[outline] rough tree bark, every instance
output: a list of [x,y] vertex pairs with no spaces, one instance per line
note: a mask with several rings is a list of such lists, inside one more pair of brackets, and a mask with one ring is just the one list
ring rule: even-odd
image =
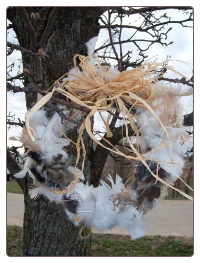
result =
[[[30,33],[22,13],[21,8],[13,7],[7,9],[7,17],[12,22],[14,31],[15,31],[20,45],[37,53],[39,48],[43,48],[47,55],[42,61],[42,71],[44,83],[44,89],[46,89],[60,77],[67,72],[73,67],[73,56],[77,53],[82,54],[86,54],[86,47],[84,43],[93,37],[98,35],[99,28],[97,26],[99,17],[103,11],[103,8],[71,7],[63,7],[59,9],[53,24],[47,37],[41,40],[40,46],[34,46],[31,42],[31,38]],[[24,256],[82,256],[90,254],[90,238],[86,239],[82,239],[78,234],[79,229],[77,228],[69,221],[60,204],[51,203],[42,197],[35,201],[30,199],[26,190],[25,193],[24,234]],[[34,27],[37,31],[36,39],[39,42],[45,30],[48,21],[49,21],[53,8],[49,7],[29,7],[25,9],[30,19],[32,13],[39,13],[39,20],[31,20]],[[22,54],[23,64],[23,68],[28,69],[31,74],[35,74],[34,58],[27,54]],[[31,104],[35,102],[35,95],[29,93],[26,97],[27,108],[31,108]],[[91,142],[89,138],[86,138],[87,142],[88,153],[90,153],[91,147]],[[32,82],[32,78],[26,76],[25,86]],[[72,139],[76,141],[77,134],[75,132]],[[90,169],[86,169],[88,174]]]

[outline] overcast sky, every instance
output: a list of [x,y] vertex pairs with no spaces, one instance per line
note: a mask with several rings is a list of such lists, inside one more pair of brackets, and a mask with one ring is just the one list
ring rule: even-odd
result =
[[[153,59],[157,58],[157,62],[163,62],[170,54],[172,61],[170,65],[174,66],[176,70],[180,71],[184,75],[189,79],[192,75],[193,53],[193,30],[190,28],[183,27],[180,25],[176,25],[172,24],[173,29],[168,33],[168,42],[172,41],[175,43],[167,47],[164,47],[158,44],[153,45],[145,54],[148,55],[148,59]],[[16,117],[24,121],[24,116],[26,111],[24,95],[23,93],[19,93],[15,94],[8,92],[7,101],[7,112],[15,113]],[[12,75],[14,76],[22,70],[20,67],[20,62],[21,56],[19,51],[14,51],[11,56],[8,57],[7,61],[9,65],[14,62],[16,66],[13,70]],[[98,39],[97,43],[96,48],[101,45],[104,40],[108,38],[108,34],[106,30],[101,30]],[[8,132],[8,138],[11,136],[15,136],[19,135],[21,131],[21,127],[12,127]],[[181,13],[176,10],[171,10],[167,12],[170,16],[171,14],[173,20],[177,20],[182,17]],[[192,109],[192,98],[184,100],[185,112],[190,112]],[[128,18],[126,18],[125,24],[130,23],[136,25],[140,22],[136,16],[131,16]],[[8,36],[8,41],[15,43],[18,43],[14,35],[13,31],[10,30]],[[126,39],[134,32],[127,29],[123,29],[123,38]],[[129,49],[133,49],[131,44],[126,44],[124,47],[124,52]],[[8,140],[8,145],[20,145],[20,143]],[[136,38],[138,39],[145,37],[141,33],[137,33]],[[183,63],[176,61],[182,61],[191,63],[191,68]],[[168,73],[168,77],[178,77],[177,75],[175,76],[174,73]],[[137,52],[134,48],[133,51],[133,58],[136,56]],[[101,124],[97,117],[97,124],[100,128]],[[14,84],[19,85],[19,81]]]

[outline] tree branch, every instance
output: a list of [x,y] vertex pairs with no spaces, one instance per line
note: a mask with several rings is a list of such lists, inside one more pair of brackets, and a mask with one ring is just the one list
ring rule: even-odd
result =
[[[121,61],[115,48],[112,37],[111,28],[111,23],[110,21],[111,15],[108,9],[108,25],[107,25],[110,41],[110,45],[111,45],[114,52],[116,58],[118,62],[118,69],[121,73]],[[121,44],[121,41],[120,42]]]
[[128,10],[126,10],[121,7],[118,8],[114,7],[112,8],[113,12],[116,12],[120,14],[132,15],[137,14],[143,13],[157,11],[162,10],[173,9],[186,11],[184,10],[192,10],[192,7],[188,6],[189,7],[180,7],[182,6],[178,7],[175,6],[171,7],[173,6],[169,7],[146,7],[140,8],[134,9],[136,8],[131,8]]
[[[19,86],[14,86],[11,84],[7,82],[7,90],[9,91],[13,91],[15,93],[19,92],[30,93],[39,93],[44,96],[48,94],[48,92],[43,90],[41,90],[41,85],[28,85],[27,87],[23,88],[22,88]],[[91,111],[87,108],[82,106],[79,106],[73,103],[65,101],[65,100],[60,99],[52,97],[50,100],[54,103],[64,105],[70,108],[76,109],[83,112],[89,113]]]
[[24,79],[24,74],[23,73],[19,74],[19,75],[8,78],[7,77],[7,81],[12,81],[17,79],[21,80]]
[[25,54],[28,54],[32,56],[42,56],[40,54],[36,53],[34,53],[34,52],[30,50],[20,46],[21,45],[12,44],[14,43],[7,42],[7,46],[11,48],[11,49],[15,49],[20,51]]
[[[33,51],[37,51],[38,47],[37,37],[36,36],[36,32],[27,13],[24,7],[21,7],[20,10],[23,17],[26,23],[29,30],[32,43],[32,47]],[[42,74],[42,69],[41,58],[39,56],[35,56],[34,58],[35,70],[35,80],[40,81],[43,79]]]
[[184,78],[178,79],[179,78],[174,79],[162,77],[158,78],[160,80],[166,81],[174,83],[181,83],[185,85],[187,85],[191,87],[193,87],[193,84],[192,84],[190,79],[189,81]]
[[39,43],[39,48],[42,48],[45,44],[46,40],[47,41],[49,33],[50,33],[50,30],[57,14],[59,10],[59,7],[54,7],[54,8],[48,20],[48,22],[45,30]]
[[21,7],[20,10],[21,13],[25,21],[30,33],[31,40],[32,40],[33,49],[35,52],[38,45],[36,36],[36,32],[27,13],[25,7]]
[[19,126],[23,128],[24,125],[22,124],[24,123],[18,122],[7,121],[8,126],[9,125],[12,125]]
[[[122,44],[127,43],[134,43],[136,46],[136,42],[146,42],[155,43],[160,41],[156,40],[152,40],[138,39],[133,40],[127,39],[128,40],[124,40],[120,42],[121,41],[113,42],[111,45],[111,43],[105,45],[98,48],[93,51],[96,52],[107,47],[111,46],[113,47],[112,45]],[[147,49],[143,50],[144,51]],[[138,45],[137,46],[138,48]]]

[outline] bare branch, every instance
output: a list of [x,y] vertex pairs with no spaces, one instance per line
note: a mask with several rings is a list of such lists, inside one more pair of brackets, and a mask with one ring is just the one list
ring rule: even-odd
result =
[[62,109],[58,109],[60,108],[56,105],[54,105],[49,101],[45,104],[45,108],[46,107],[50,109],[54,112],[57,112],[58,114],[61,118],[61,120],[69,121],[70,122],[76,125],[77,127],[79,124],[79,123],[71,118],[66,116],[66,114],[64,114]]
[[[121,39],[122,31],[122,27],[120,29],[119,35],[120,49],[120,55],[121,69],[122,71],[122,67],[123,53]],[[122,15],[120,15],[120,24],[122,25]]]
[[174,79],[163,77],[157,78],[160,80],[166,81],[174,83],[179,83],[190,86],[191,87],[193,87],[193,83],[192,85],[191,80],[186,80],[186,78],[177,79],[179,78]]
[[118,113],[117,109],[113,115],[113,117],[109,126],[110,129],[113,130],[115,129],[115,125],[117,121],[119,116],[119,111]]
[[118,70],[121,71],[121,61],[115,48],[112,37],[111,28],[111,23],[110,21],[111,15],[108,9],[108,24],[107,26],[109,34],[110,41],[110,45],[111,45],[115,55],[118,62]]
[[[96,52],[100,50],[110,46],[112,45],[112,48],[114,44],[115,45],[127,43],[133,43],[138,46],[136,43],[137,42],[144,42],[155,43],[159,41],[157,40],[151,40],[141,39],[137,39],[133,40],[127,39],[128,40],[124,40],[120,42],[121,41],[114,42],[107,44],[96,49],[95,50],[94,52]],[[142,49],[140,50],[145,51],[146,49],[144,50]]]
[[108,59],[112,59],[117,60],[117,58],[116,57],[106,56],[102,55],[98,55],[99,58]]
[[26,23],[30,33],[31,41],[32,39],[33,50],[35,50],[35,52],[38,45],[36,36],[36,32],[28,15],[25,9],[25,7],[22,7],[21,6],[20,11]]
[[7,124],[10,125],[18,126],[23,127],[23,123],[19,122],[15,122],[7,121]]
[[12,81],[17,79],[22,80],[24,79],[24,74],[20,73],[22,74],[19,74],[19,75],[8,78],[7,77],[7,81]]
[[126,10],[121,7],[116,7],[118,8],[114,7],[112,8],[113,12],[118,12],[116,13],[130,15],[139,14],[143,13],[157,11],[162,10],[173,9],[186,11],[184,10],[192,10],[192,7],[188,6],[189,7],[184,7],[178,6],[180,7],[172,6],[170,7],[148,7],[136,8],[138,9],[134,8],[130,8],[129,10]]
[[59,10],[59,7],[54,7],[54,8],[48,20],[48,22],[45,30],[41,39],[39,43],[39,48],[43,47],[44,46],[46,41],[47,41],[50,31],[51,28],[57,14]]
[[[48,94],[48,92],[43,90],[41,90],[41,85],[28,85],[27,87],[23,88],[22,88],[19,86],[14,86],[11,84],[7,82],[7,87],[8,91],[13,91],[15,93],[19,92],[30,93],[39,93],[44,96]],[[76,109],[83,112],[89,113],[91,111],[87,108],[82,106],[75,105],[74,103],[68,102],[64,100],[52,97],[51,100],[51,102],[58,104],[64,105],[70,108]]]
[[13,86],[11,83],[7,82],[7,91],[13,91],[14,93],[18,92],[22,92],[24,91],[20,91],[23,89],[19,86]]
[[7,42],[7,46],[11,48],[11,50],[14,50],[15,49],[20,51],[25,54],[28,54],[32,56],[41,56],[37,53],[34,53],[34,52],[30,50],[20,46],[20,45],[13,44],[9,42]]
[[149,30],[154,28],[160,26],[168,24],[180,24],[185,27],[190,27],[182,24],[186,22],[191,22],[194,20],[191,18],[189,18],[184,20],[178,21],[167,21],[163,22],[153,25],[152,26],[147,28],[146,30]]
[[[32,43],[32,49],[35,51],[37,51],[38,47],[37,37],[36,36],[36,32],[27,13],[24,7],[21,7],[20,10],[23,17],[26,23],[29,30]],[[42,69],[41,58],[39,56],[35,56],[34,58],[35,70],[35,79],[41,81],[43,79],[42,74]]]

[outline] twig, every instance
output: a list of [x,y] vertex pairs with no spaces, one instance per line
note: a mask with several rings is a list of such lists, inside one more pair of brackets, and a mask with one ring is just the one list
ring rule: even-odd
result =
[[[28,87],[22,88],[19,86],[14,86],[11,84],[7,82],[7,87],[8,91],[13,91],[15,93],[19,92],[30,93],[39,93],[44,96],[48,94],[48,92],[43,90],[41,90],[41,86],[39,85],[34,85],[36,86],[30,85],[26,86]],[[52,97],[51,100],[54,104],[55,103],[67,106],[67,107],[71,108],[87,113],[91,112],[90,111],[88,108],[81,106],[75,105],[74,103],[68,102],[64,100]]]
[[[137,39],[133,40],[127,39],[128,40],[124,40],[120,42],[120,41],[110,43],[100,47],[94,50],[96,51],[93,52],[96,52],[107,47],[114,45],[128,43],[132,43],[136,44],[136,42],[146,42],[155,43],[159,41],[157,40],[153,40]],[[143,51],[145,51],[144,49]]]
[[110,123],[109,127],[112,131],[113,130],[115,129],[115,125],[119,116],[119,111],[116,110],[114,114],[113,113],[113,117]]
[[28,54],[32,56],[42,56],[40,55],[39,54],[32,51],[26,48],[22,47],[19,45],[14,44],[9,42],[7,42],[7,46],[11,48],[11,49],[15,49],[20,51],[25,54]]
[[54,105],[49,101],[45,104],[45,108],[46,107],[52,110],[53,111],[58,113],[58,114],[61,118],[61,120],[65,120],[70,122],[76,125],[77,126],[80,124],[71,118],[66,116],[67,115],[62,112],[64,111],[60,109],[56,106],[58,105]]
[[23,127],[24,126],[23,123],[19,122],[15,122],[7,121],[7,124],[10,125],[18,126]]
[[21,74],[8,78],[7,77],[7,81],[12,81],[17,79],[22,80],[24,79],[24,74],[21,73]]
[[118,62],[118,69],[121,73],[121,61],[115,48],[112,37],[111,27],[111,23],[110,18],[111,15],[108,9],[108,25],[107,25],[110,41],[110,43],[115,54],[116,58]]
[[115,116],[115,119],[116,118],[120,120],[123,120],[123,117],[116,116],[117,115],[116,114],[108,110],[107,112],[113,116]]
[[131,8],[128,10],[121,8],[117,8],[113,7],[112,10],[114,12],[116,12],[120,14],[132,15],[137,14],[143,13],[156,11],[163,10],[171,9],[175,10],[173,9],[180,10],[192,10],[192,7],[188,6],[189,7],[181,6],[183,7],[179,6],[179,7],[174,6],[172,7],[145,7],[134,9],[136,8]]
[[189,79],[189,81],[184,78],[178,79],[179,78],[173,79],[164,77],[160,77],[159,80],[168,81],[168,82],[177,83],[181,83],[185,85],[187,85],[191,87],[193,87],[193,85]]
[[[120,63],[122,63],[123,57],[122,46],[121,39],[122,31],[122,27],[120,27],[119,37],[120,47]],[[120,15],[120,25],[122,25],[122,15]],[[122,69],[122,64],[121,66],[121,71]]]

